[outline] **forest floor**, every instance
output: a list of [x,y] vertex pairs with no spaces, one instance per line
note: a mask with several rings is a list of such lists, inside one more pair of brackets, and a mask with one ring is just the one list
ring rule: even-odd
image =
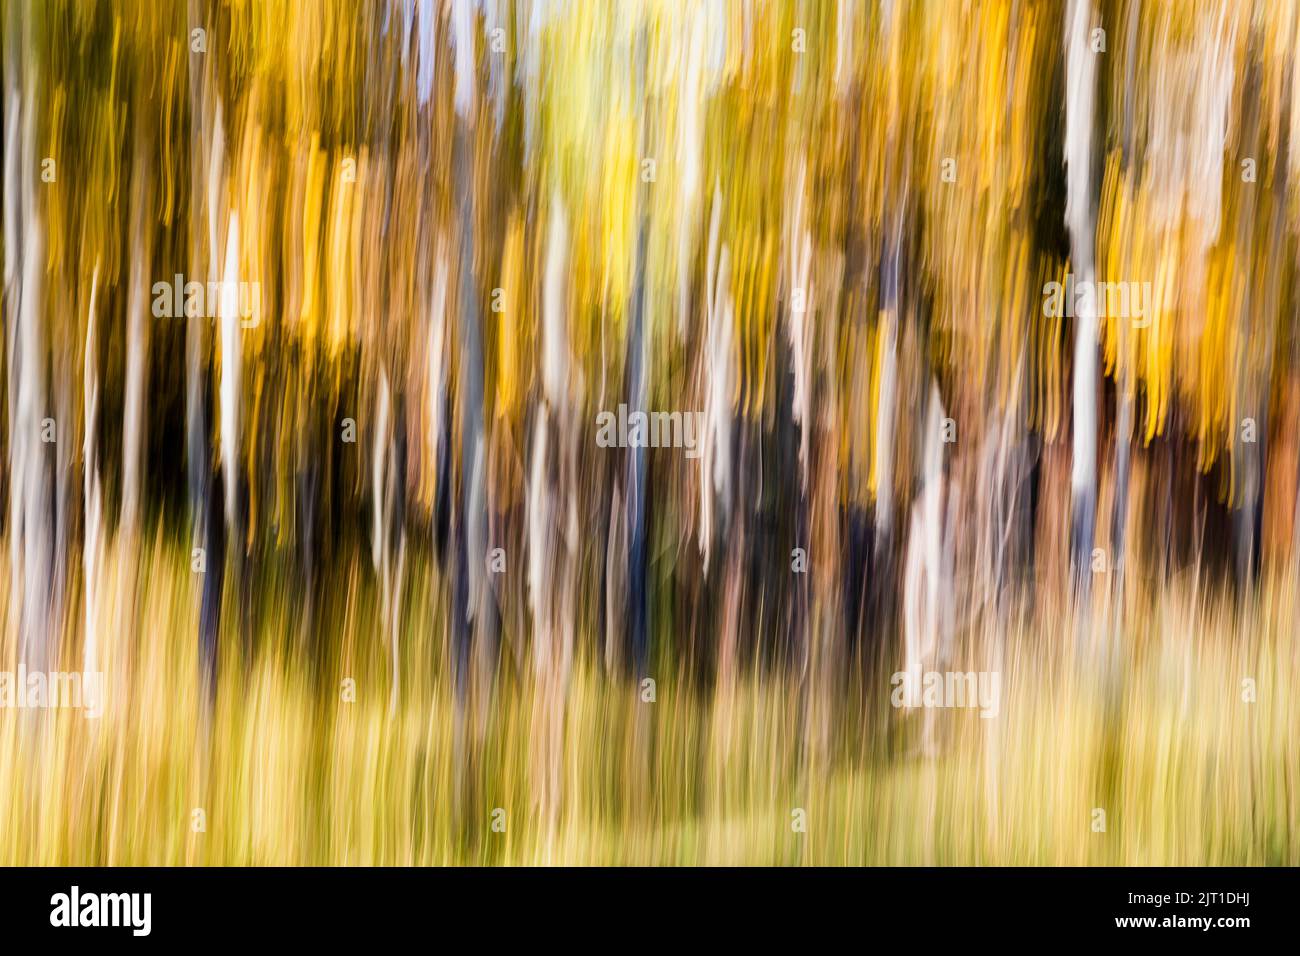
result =
[[[0,865],[781,864],[1295,865],[1300,862],[1300,667],[1294,578],[1266,578],[1245,605],[1226,596],[1207,600],[1186,577],[1131,597],[1121,617],[1099,596],[1086,620],[1060,604],[1012,617],[989,660],[1001,675],[998,713],[985,719],[974,708],[905,712],[891,707],[889,677],[837,677],[833,687],[813,691],[792,672],[745,670],[728,691],[661,670],[650,702],[634,680],[608,678],[591,654],[578,655],[565,700],[562,755],[549,761],[540,727],[546,705],[528,677],[500,676],[492,695],[458,713],[446,663],[446,629],[431,584],[409,587],[404,607],[400,704],[389,713],[389,660],[379,632],[376,591],[368,567],[356,568],[321,613],[339,645],[309,668],[299,641],[300,599],[264,601],[256,651],[245,665],[236,640],[225,638],[216,706],[205,720],[195,633],[199,592],[186,552],[158,535],[140,544],[138,562],[110,553],[101,592],[103,715],[89,719],[83,710],[0,709]],[[17,644],[7,588],[0,590],[6,666],[15,667]],[[80,617],[69,624],[59,667],[81,666]],[[538,796],[547,771],[557,774],[558,807],[549,813]],[[929,715],[934,746],[922,743]]]

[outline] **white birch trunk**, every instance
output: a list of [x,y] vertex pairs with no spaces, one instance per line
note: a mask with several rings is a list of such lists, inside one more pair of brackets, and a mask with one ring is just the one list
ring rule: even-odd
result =
[[[1097,59],[1088,42],[1093,17],[1090,0],[1070,0],[1066,18],[1065,56],[1067,73],[1065,151],[1067,170],[1066,220],[1070,235],[1074,276],[1078,282],[1094,283],[1094,254],[1093,189],[1091,179],[1092,145]],[[1098,362],[1098,325],[1092,296],[1081,296],[1075,318],[1075,338],[1073,394],[1073,451],[1071,481],[1074,516],[1075,561],[1085,561],[1091,552],[1096,495],[1096,450]]]
[[97,452],[97,437],[99,386],[96,359],[97,347],[97,318],[96,314],[99,270],[97,265],[93,274],[88,312],[83,375],[84,430],[83,439],[83,509],[85,522],[83,548],[84,631],[83,668],[86,673],[98,672],[99,652],[99,610],[100,576],[103,558],[103,512],[102,489]]

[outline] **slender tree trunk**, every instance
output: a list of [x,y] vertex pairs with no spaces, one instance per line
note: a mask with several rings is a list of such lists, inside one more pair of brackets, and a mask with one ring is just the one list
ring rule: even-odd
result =
[[103,505],[97,446],[99,390],[97,359],[98,340],[96,316],[99,268],[96,264],[93,275],[87,317],[83,379],[84,425],[83,444],[83,510],[85,523],[83,549],[84,630],[83,669],[88,674],[98,671],[99,651],[99,627],[98,612],[103,549]]
[[39,90],[29,52],[35,45],[31,3],[9,2],[6,32],[5,87],[6,110],[4,215],[5,223],[5,317],[7,326],[10,442],[10,514],[11,578],[17,585],[11,607],[17,615],[20,660],[30,670],[46,670],[50,649],[50,607],[53,561],[53,520],[50,491],[51,444],[45,440],[48,397],[46,375],[48,356],[43,333],[45,234],[36,191],[39,163],[36,149]]
[[144,120],[137,114],[131,190],[129,273],[123,436],[121,527],[128,541],[133,541],[139,531],[146,435],[148,422],[145,404],[148,384],[150,290],[151,284],[153,216],[152,201],[153,152]]
[[[1094,202],[1092,176],[1093,130],[1097,56],[1088,46],[1092,17],[1091,0],[1071,0],[1066,15],[1065,54],[1067,74],[1065,152],[1067,171],[1067,197],[1066,218],[1071,242],[1073,273],[1077,282],[1094,283]],[[1073,379],[1072,544],[1077,581],[1084,586],[1088,582],[1096,505],[1096,472],[1098,360],[1098,323],[1090,296],[1083,297],[1076,311]]]
[[[648,459],[644,447],[627,448],[627,471],[625,485],[627,490],[628,560],[627,578],[630,651],[637,680],[646,676],[648,664],[648,644],[647,541]],[[629,414],[636,411],[646,412],[650,359],[645,310],[647,207],[649,197],[647,185],[641,182],[637,199],[637,226],[633,284],[629,306],[629,326],[626,363]],[[647,137],[648,112],[645,91],[645,39],[643,34],[638,38],[637,60],[637,94],[643,119],[640,136],[643,145]]]
[[[198,628],[200,663],[210,709],[215,701],[217,669],[217,630],[219,623],[224,558],[223,537],[214,514],[208,434],[208,372],[205,360],[207,321],[185,318],[185,429],[187,481],[192,548],[199,549],[204,558]],[[190,129],[190,165],[189,276],[207,282],[212,254],[207,241],[212,213],[208,203],[210,184],[210,142],[205,70],[208,55],[191,50],[189,57]],[[205,26],[202,0],[188,0],[188,33]]]

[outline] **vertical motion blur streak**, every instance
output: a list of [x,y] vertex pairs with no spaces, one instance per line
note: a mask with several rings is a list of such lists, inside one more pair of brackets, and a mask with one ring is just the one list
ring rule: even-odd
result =
[[1299,864],[1300,357],[1295,270],[1300,232],[1300,3],[1289,0],[190,0],[0,0],[4,362],[0,364],[0,864]]

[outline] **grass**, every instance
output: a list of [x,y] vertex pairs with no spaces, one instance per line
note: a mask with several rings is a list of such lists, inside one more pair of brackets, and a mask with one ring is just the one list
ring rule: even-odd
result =
[[[289,589],[266,581],[257,654],[245,668],[228,627],[217,705],[204,727],[196,650],[198,584],[186,552],[159,533],[135,544],[113,544],[106,565],[102,668],[110,681],[102,718],[86,719],[79,710],[0,711],[0,863],[45,865],[494,864],[1047,864],[1300,864],[1300,709],[1290,691],[1300,686],[1295,579],[1267,579],[1244,609],[1226,598],[1202,601],[1186,579],[1132,597],[1121,616],[1100,595],[1089,618],[1040,600],[1036,616],[1022,611],[1001,641],[1002,702],[998,718],[982,721],[974,711],[936,711],[937,755],[919,753],[918,715],[903,717],[888,705],[888,678],[845,677],[815,693],[793,675],[746,673],[728,694],[661,668],[654,703],[643,702],[633,681],[606,678],[595,659],[579,658],[568,690],[558,814],[549,818],[536,802],[538,696],[529,680],[503,668],[493,697],[459,724],[446,666],[446,642],[435,571],[416,561],[407,580],[401,705],[393,716],[372,575],[360,566],[342,570],[322,616],[339,641],[314,674],[296,645],[301,605]],[[60,651],[63,670],[81,666],[75,620]],[[17,641],[9,623],[3,648],[12,669]],[[1241,699],[1246,677],[1256,681],[1256,702]],[[1109,632],[1097,622],[1118,618],[1135,623]],[[343,700],[343,679],[355,680],[355,702]],[[1097,808],[1105,811],[1105,832],[1094,830]]]

